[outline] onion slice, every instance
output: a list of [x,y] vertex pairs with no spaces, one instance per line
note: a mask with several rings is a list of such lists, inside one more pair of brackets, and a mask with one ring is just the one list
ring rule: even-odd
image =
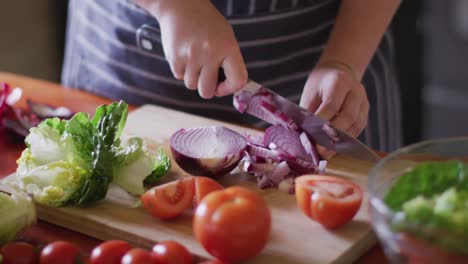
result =
[[301,142],[299,132],[284,127],[279,125],[275,125],[266,129],[264,137],[264,145],[269,146],[273,143],[275,147],[275,149],[279,149],[284,151],[295,157],[299,158],[306,161],[312,161],[312,158],[308,155]]
[[243,156],[247,145],[247,142],[243,136],[233,130],[220,126],[205,126],[205,127],[185,129],[181,129],[177,131],[171,136],[170,141],[171,150],[176,163],[186,172],[193,175],[201,175],[216,178],[231,172],[239,163]]

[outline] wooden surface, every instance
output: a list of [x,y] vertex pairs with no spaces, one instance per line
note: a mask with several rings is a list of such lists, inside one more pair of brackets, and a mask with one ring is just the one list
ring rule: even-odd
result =
[[[367,223],[367,205],[363,206],[355,221],[348,226],[334,233],[329,232],[302,216],[293,203],[292,197],[272,190],[264,191],[265,198],[273,207],[273,214],[274,230],[272,239],[260,260],[275,259],[270,263],[285,262],[274,252],[278,252],[285,256],[292,255],[292,262],[305,256],[296,254],[297,249],[289,244],[300,241],[299,250],[305,254],[312,254],[311,258],[305,263],[323,263],[327,262],[322,255],[333,254],[337,256],[341,255],[343,262],[349,262],[362,253],[365,255],[357,259],[356,263],[387,263],[379,246],[374,247],[366,253],[366,249],[372,242],[373,236]],[[20,86],[24,88],[26,97],[51,104],[68,106],[76,111],[93,112],[96,106],[110,101],[75,90],[66,89],[57,85],[8,74],[0,74],[0,81],[6,81],[15,86]],[[190,229],[189,216],[183,217],[176,222],[162,223],[150,217],[139,209],[127,208],[124,203],[116,205],[142,215],[137,221],[147,221],[160,228],[142,228],[140,235],[144,239],[135,241],[137,244],[148,245],[148,232],[156,232],[154,239],[159,240],[176,232],[182,243],[187,244],[195,252],[205,256],[206,254],[193,240]],[[39,223],[20,234],[20,238],[41,243],[46,243],[58,239],[65,239],[77,243],[86,253],[100,241],[39,220]],[[6,136],[5,131],[0,131],[0,156],[2,163],[0,170],[2,176],[13,171],[15,167],[14,161],[23,147],[21,143],[13,143],[9,140],[5,140]],[[156,130],[152,132],[145,128],[158,122],[147,123],[135,127],[133,123],[142,112],[138,110],[129,116],[129,128],[126,132],[135,133],[154,139],[154,133],[167,137],[172,130],[168,128],[164,132]],[[102,239],[106,239],[110,236],[122,235],[124,239],[132,238],[130,234],[123,232],[116,234],[107,227],[110,223],[105,219],[100,227],[90,225],[88,232]],[[353,170],[346,170],[342,172],[348,177],[353,177],[361,184],[365,184],[365,171],[367,167],[360,164]],[[125,214],[121,219],[119,230],[133,230],[141,227],[128,219],[129,215]],[[328,166],[333,172],[338,173],[348,161],[341,159],[336,159]],[[305,228],[284,236],[280,234],[299,224]],[[102,212],[101,207],[110,201],[98,204],[94,210]],[[280,244],[281,239],[289,239],[286,247]],[[223,183],[227,185],[232,184],[231,179],[224,179]],[[48,215],[43,208],[38,210],[40,215]],[[352,244],[353,239],[357,239],[365,243]],[[245,183],[254,189],[255,183]],[[183,123],[186,128],[189,123],[186,119]],[[111,214],[115,214],[117,210],[109,210]],[[57,210],[79,210],[71,208]],[[192,122],[193,127],[201,124]],[[63,222],[56,223],[63,226]],[[76,223],[77,218],[71,221]],[[19,104],[24,106],[24,101]],[[322,249],[324,243],[326,248]]]

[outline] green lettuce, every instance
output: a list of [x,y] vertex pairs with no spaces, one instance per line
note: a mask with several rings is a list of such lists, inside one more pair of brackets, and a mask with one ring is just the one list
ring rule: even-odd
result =
[[[34,197],[39,203],[57,207],[71,205],[86,205],[103,199],[107,193],[109,184],[117,178],[120,183],[119,185],[132,194],[142,194],[143,183],[146,178],[152,175],[156,161],[156,156],[151,154],[146,148],[140,138],[134,138],[122,145],[121,138],[126,121],[128,110],[127,104],[121,101],[106,105],[99,106],[91,119],[86,113],[77,113],[69,120],[62,120],[58,118],[46,119],[36,127],[30,129],[30,134],[24,139],[27,146],[18,161],[17,177],[20,187]],[[132,163],[135,169],[128,168]],[[134,188],[141,185],[140,189]]]
[[33,204],[30,198],[22,194],[18,193],[14,193],[10,195],[5,193],[0,192],[0,245],[1,245],[15,238],[16,234],[24,228],[32,224],[36,221],[36,212]]
[[122,144],[123,146],[117,154],[117,159],[118,161],[114,167],[115,183],[125,189],[132,194],[137,195],[143,194],[145,190],[144,184],[154,184],[169,171],[171,164],[170,160],[160,148],[158,155],[153,155],[148,149],[141,138],[133,137]]
[[392,222],[393,229],[400,232],[407,232],[444,248],[464,254],[468,254],[468,212],[468,173],[467,166],[461,161],[451,161],[437,162],[433,161],[422,163],[400,177],[395,183],[385,197],[385,203],[397,213]]

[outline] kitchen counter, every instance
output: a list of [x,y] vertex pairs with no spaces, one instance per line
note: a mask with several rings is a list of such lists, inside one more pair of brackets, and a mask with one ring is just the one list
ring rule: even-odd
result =
[[[8,73],[0,73],[0,82],[7,82],[13,87],[21,87],[23,90],[23,96],[16,106],[21,107],[26,107],[26,99],[32,99],[39,102],[50,104],[56,106],[65,106],[74,111],[86,112],[92,114],[98,105],[110,103],[110,100],[92,94],[45,81]],[[18,238],[36,244],[41,245],[49,243],[56,240],[66,240],[79,245],[84,252],[89,254],[92,248],[102,241],[93,238],[58,226],[41,221],[38,221],[35,225],[25,230],[19,234]],[[16,167],[16,159],[20,156],[21,152],[24,148],[23,142],[17,138],[13,138],[4,130],[0,129],[0,179],[15,171]],[[373,247],[356,262],[361,264],[368,263],[388,263],[383,253],[382,247],[378,244]],[[129,106],[130,111],[136,108],[136,106]]]

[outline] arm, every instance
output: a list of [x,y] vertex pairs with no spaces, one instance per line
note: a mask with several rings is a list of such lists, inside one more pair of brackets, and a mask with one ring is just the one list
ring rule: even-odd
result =
[[336,22],[326,47],[321,57],[320,61],[331,61],[329,60],[341,61],[349,65],[353,68],[360,79],[364,73],[370,60],[375,52],[378,45],[399,5],[400,0],[343,0],[337,17]]
[[342,0],[341,6],[335,24],[327,44],[316,66],[310,75],[305,85],[300,104],[310,111],[314,112],[323,119],[328,120],[338,128],[346,131],[355,136],[359,135],[367,124],[369,108],[368,98],[364,88],[360,82],[373,55],[399,4],[399,0]]
[[[230,94],[241,88],[247,81],[247,71],[238,44],[231,26],[212,4],[210,0],[134,0],[134,2],[144,8],[158,20],[161,28],[161,39],[165,56],[176,79],[184,80],[186,88],[198,91],[201,97],[208,99],[214,96],[222,96]],[[226,80],[218,84],[218,77],[219,67],[224,69]]]

